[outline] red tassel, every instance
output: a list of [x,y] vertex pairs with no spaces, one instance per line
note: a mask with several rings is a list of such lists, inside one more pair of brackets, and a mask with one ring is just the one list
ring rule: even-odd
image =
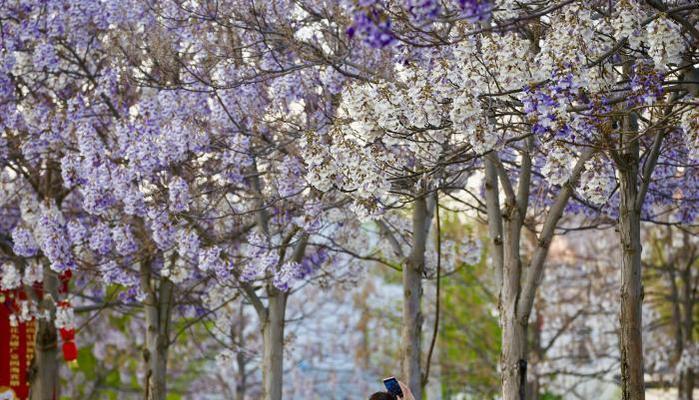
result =
[[77,361],[78,354],[77,347],[74,341],[65,341],[62,347],[64,359],[67,363],[72,363]]
[[62,338],[64,342],[73,341],[75,338],[75,329],[69,329],[61,328],[60,331],[61,338]]

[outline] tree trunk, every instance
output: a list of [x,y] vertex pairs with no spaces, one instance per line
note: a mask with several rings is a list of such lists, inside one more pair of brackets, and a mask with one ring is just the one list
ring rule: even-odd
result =
[[[623,141],[622,158],[619,168],[620,190],[619,230],[621,246],[621,279],[620,344],[621,366],[622,400],[644,400],[644,380],[642,334],[642,318],[641,307],[643,295],[641,272],[640,211],[642,201],[638,201],[638,183],[639,149],[638,140],[633,139],[628,141]],[[623,136],[631,136],[631,132],[635,132],[632,117],[625,117]]]
[[[694,257],[691,253],[687,259],[683,259],[686,268],[682,271],[683,289],[683,298],[684,306],[683,308],[684,314],[682,318],[683,327],[682,331],[684,334],[682,346],[686,348],[693,345],[694,317],[694,289],[692,271],[694,264]],[[691,368],[681,372],[679,379],[679,395],[680,400],[690,400],[694,399],[694,393],[695,371]],[[683,233],[684,248],[685,252],[689,247],[688,233]]]
[[522,321],[508,313],[502,319],[502,351],[501,358],[502,380],[502,390],[503,400],[524,400],[526,396],[527,350],[527,323]]
[[245,348],[245,317],[243,304],[239,308],[238,323],[233,325],[231,328],[231,337],[234,344],[238,346],[239,350],[236,355],[236,359],[238,372],[235,391],[235,400],[244,400],[247,387],[247,373],[246,369],[247,361],[245,354],[241,350]]
[[146,294],[144,305],[146,321],[146,339],[143,354],[146,367],[146,378],[143,397],[147,400],[165,400],[167,395],[167,366],[170,335],[171,312],[172,308],[174,284],[167,279],[161,278],[157,296],[151,280],[150,263],[144,261],[141,271],[141,281],[142,289]]
[[238,354],[236,355],[239,372],[239,375],[236,383],[236,387],[235,391],[236,395],[235,400],[244,400],[246,391],[246,371],[245,369],[246,365],[245,356],[242,351],[238,351]]
[[58,391],[59,363],[58,335],[54,324],[55,310],[55,302],[46,297],[50,295],[53,299],[57,299],[58,281],[56,274],[46,265],[44,271],[43,288],[45,297],[42,301],[42,308],[50,311],[51,318],[49,320],[39,319],[35,345],[35,355],[32,364],[32,368],[30,381],[31,387],[30,391],[32,400],[51,400],[58,399],[59,395]]
[[266,317],[262,325],[263,343],[263,359],[262,363],[263,383],[263,400],[282,400],[283,366],[283,356],[285,313],[286,308],[287,294],[272,287],[267,290],[269,296]]
[[431,216],[425,196],[421,196],[416,199],[413,206],[413,219],[412,223],[413,233],[411,252],[403,269],[403,321],[401,349],[402,361],[402,378],[410,388],[416,400],[422,400],[422,374],[421,365],[422,351],[421,342],[423,318],[421,310],[421,303],[423,291],[422,284],[422,275],[424,271],[425,259],[425,251]]
[[521,269],[520,248],[521,220],[516,205],[510,204],[505,218],[504,229],[504,262],[503,279],[500,296],[500,315],[502,334],[501,369],[502,389],[502,400],[524,400],[526,396],[527,342],[527,328],[528,318],[519,318],[517,312],[520,290]]
[[495,278],[497,293],[500,293],[503,277],[503,248],[502,225],[502,217],[500,209],[499,190],[498,179],[496,170],[492,160],[485,158],[485,193],[487,210],[490,248],[490,255],[495,273]]
[[689,369],[689,370],[684,371],[680,374],[679,383],[679,387],[678,400],[693,400],[694,386],[694,382],[695,378],[693,370]]

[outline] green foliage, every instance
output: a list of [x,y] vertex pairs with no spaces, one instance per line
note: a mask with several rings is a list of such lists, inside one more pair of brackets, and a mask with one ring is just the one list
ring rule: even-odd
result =
[[[497,302],[491,280],[493,275],[487,266],[487,254],[484,253],[480,262],[475,265],[461,265],[442,282],[442,313],[439,343],[442,390],[443,396],[448,399],[459,393],[466,393],[478,399],[494,398],[498,394],[500,381],[497,371],[500,349],[500,330],[497,317]],[[468,234],[469,227],[460,222],[455,216],[448,214],[442,218],[442,237],[451,239],[458,242],[462,236]]]

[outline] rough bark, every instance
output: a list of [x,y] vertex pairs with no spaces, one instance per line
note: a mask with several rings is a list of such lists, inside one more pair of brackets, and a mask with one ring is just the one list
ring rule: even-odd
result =
[[425,260],[425,250],[429,226],[429,213],[425,197],[419,197],[414,201],[413,216],[413,239],[411,252],[403,269],[403,288],[404,292],[403,305],[403,322],[401,348],[403,378],[413,393],[416,400],[422,399],[422,379],[421,360],[422,356],[421,337],[423,318],[421,310],[421,302],[423,290],[422,285],[422,277]]
[[146,368],[144,394],[145,400],[165,400],[167,395],[167,366],[170,337],[171,313],[172,309],[174,284],[167,279],[162,278],[157,289],[151,278],[150,263],[144,262],[141,268],[141,286],[146,296],[144,307],[146,323],[146,340],[143,355]]
[[521,271],[521,260],[519,255],[520,245],[521,219],[516,207],[511,207],[506,214],[504,226],[504,257],[503,280],[500,295],[500,322],[502,331],[501,372],[502,396],[504,400],[523,400],[525,396],[527,345],[527,332],[528,318],[520,318],[517,314],[517,304],[519,300]]
[[[638,140],[622,140],[621,158],[618,166],[620,185],[620,206],[618,227],[621,247],[620,341],[622,400],[645,400],[644,382],[642,334],[642,317],[641,308],[643,293],[641,272],[640,205],[638,194],[639,150]],[[624,136],[631,136],[631,132],[635,132],[633,117],[626,117],[624,123]]]
[[[33,400],[50,400],[57,399],[59,395],[58,385],[60,356],[58,346],[58,335],[52,318],[48,321],[43,319],[39,320],[35,344],[35,353],[30,374],[30,398]],[[42,308],[49,310],[51,315],[55,316],[55,305],[54,300],[57,299],[58,281],[56,274],[47,266],[45,266],[43,283],[44,295],[42,302]]]
[[282,400],[283,374],[283,349],[285,312],[286,308],[287,294],[276,289],[271,286],[268,290],[269,299],[265,318],[262,325],[263,345],[263,358],[262,362],[263,384],[263,400]]

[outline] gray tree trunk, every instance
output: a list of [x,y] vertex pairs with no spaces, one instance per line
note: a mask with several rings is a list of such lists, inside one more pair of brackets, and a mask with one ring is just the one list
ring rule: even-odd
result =
[[432,209],[428,206],[426,196],[420,196],[414,201],[412,221],[413,234],[411,251],[403,268],[403,320],[401,348],[402,364],[402,377],[410,388],[416,400],[422,400],[422,349],[421,342],[423,318],[421,308],[421,302],[423,293],[422,276],[424,272],[426,244],[432,217]]
[[[238,373],[235,390],[235,400],[244,400],[247,387],[247,370],[246,372],[247,360],[243,351],[237,351],[236,358]],[[242,304],[239,308],[238,323],[231,327],[231,337],[233,341],[241,350],[245,348],[245,323],[244,308]]]
[[[60,398],[58,385],[60,356],[59,351],[57,330],[54,325],[55,305],[53,300],[46,298],[42,300],[42,308],[50,310],[50,320],[39,319],[35,345],[35,354],[30,375],[30,399],[35,400],[51,400]],[[50,295],[53,299],[57,299],[59,282],[56,274],[45,264],[43,276],[43,286],[44,296]]]
[[620,344],[621,366],[622,400],[645,400],[642,335],[642,317],[641,308],[643,293],[641,270],[640,212],[642,201],[639,201],[638,184],[639,162],[639,145],[637,139],[624,140],[636,131],[635,122],[631,116],[624,118],[624,128],[620,163],[618,167],[620,184],[620,206],[618,227],[621,246],[621,273]]
[[499,190],[497,172],[495,167],[490,159],[485,158],[485,193],[487,210],[490,246],[490,254],[495,272],[497,293],[500,293],[503,277],[503,248],[502,217],[500,209]]
[[146,369],[144,393],[145,400],[165,400],[167,395],[167,366],[170,335],[171,314],[173,302],[174,284],[167,279],[161,278],[158,289],[154,287],[149,262],[143,262],[141,269],[141,286],[146,296],[144,304],[146,323],[146,339],[143,354]]
[[263,345],[263,358],[262,362],[263,382],[263,400],[282,400],[283,376],[283,357],[284,335],[285,313],[286,308],[287,294],[278,290],[271,286],[268,290],[269,299],[265,318],[262,325]]
[[527,356],[527,336],[528,318],[520,318],[517,313],[517,304],[519,300],[521,272],[520,245],[521,219],[515,207],[510,209],[505,217],[504,230],[504,257],[503,280],[500,295],[500,320],[502,332],[501,368],[502,392],[503,400],[521,400],[525,399]]

